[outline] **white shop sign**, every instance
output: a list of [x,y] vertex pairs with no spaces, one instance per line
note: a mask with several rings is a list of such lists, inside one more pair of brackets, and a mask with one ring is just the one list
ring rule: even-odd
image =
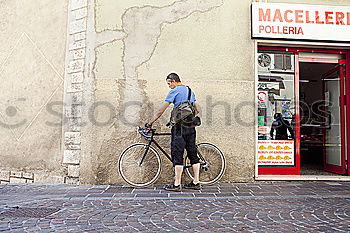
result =
[[259,38],[293,39],[308,40],[339,41],[350,42],[350,7],[340,6],[325,6],[315,5],[293,4],[265,3],[252,3],[252,38]]

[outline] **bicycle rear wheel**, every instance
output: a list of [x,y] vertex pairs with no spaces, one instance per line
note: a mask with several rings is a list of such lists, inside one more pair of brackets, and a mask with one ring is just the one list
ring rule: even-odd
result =
[[145,187],[155,182],[159,176],[161,171],[161,161],[160,157],[158,153],[154,148],[150,146],[148,151],[144,159],[141,164],[142,159],[146,150],[147,145],[142,143],[138,144],[134,144],[125,149],[120,156],[118,163],[119,172],[124,180],[129,184],[135,187]]
[[[200,159],[200,176],[199,176],[201,184],[212,184],[218,181],[222,176],[224,172],[225,168],[225,159],[223,154],[219,148],[212,144],[208,143],[197,143],[198,156]],[[193,179],[193,171],[192,167],[186,168],[186,172],[189,177]],[[191,165],[187,156],[184,161],[187,167]]]

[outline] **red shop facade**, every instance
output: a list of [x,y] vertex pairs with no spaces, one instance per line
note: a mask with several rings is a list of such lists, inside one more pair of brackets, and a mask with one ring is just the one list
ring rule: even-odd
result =
[[334,180],[348,179],[350,175],[350,124],[350,108],[346,106],[350,101],[350,49],[349,45],[350,31],[350,7],[267,3],[252,3],[252,37],[256,42],[256,117],[257,117],[256,179],[302,179]]

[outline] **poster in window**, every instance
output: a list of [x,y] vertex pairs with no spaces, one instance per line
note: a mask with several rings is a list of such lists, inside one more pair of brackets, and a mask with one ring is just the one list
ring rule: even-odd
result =
[[294,162],[294,140],[258,140],[257,157],[258,165],[291,165],[295,165]]

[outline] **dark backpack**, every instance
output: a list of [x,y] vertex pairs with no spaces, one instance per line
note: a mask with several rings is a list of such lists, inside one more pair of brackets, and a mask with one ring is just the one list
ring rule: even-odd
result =
[[185,120],[187,121],[194,118],[195,116],[195,110],[194,106],[190,101],[191,94],[191,90],[187,85],[188,91],[188,97],[187,101],[181,104],[172,110],[170,120],[167,126],[171,127],[177,124],[178,123],[182,122]]

